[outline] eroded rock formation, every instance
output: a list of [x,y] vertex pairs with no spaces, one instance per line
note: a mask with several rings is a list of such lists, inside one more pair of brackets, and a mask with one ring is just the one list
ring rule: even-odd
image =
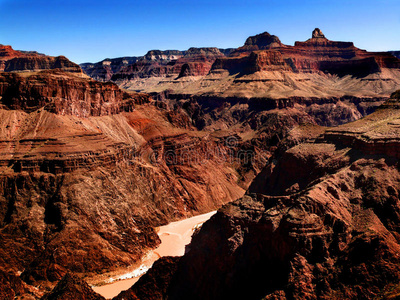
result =
[[[193,239],[189,251],[176,265],[177,270],[169,282],[167,296],[158,299],[360,299],[370,299],[395,297],[400,278],[398,253],[400,249],[398,224],[400,220],[399,184],[400,174],[398,169],[399,159],[400,133],[398,125],[400,119],[399,92],[380,109],[367,117],[355,122],[318,132],[307,129],[309,140],[285,151],[277,152],[275,156],[253,182],[246,196],[223,207],[207,222]],[[140,284],[134,290],[140,290]]]
[[65,71],[71,72],[82,73],[80,66],[68,60],[66,57],[62,56],[55,57],[49,56],[35,52],[19,51],[14,50],[11,46],[0,45],[0,71],[4,71],[8,72],[13,71],[27,71],[25,70],[35,71],[47,69],[61,69]]
[[[223,208],[193,240],[194,248],[179,263],[172,259],[161,261],[163,280],[157,281],[157,271],[151,271],[141,284],[125,295],[160,298],[251,298],[332,297],[371,297],[395,281],[397,274],[387,272],[397,263],[392,254],[397,251],[396,214],[385,221],[379,216],[383,203],[391,203],[390,210],[397,211],[391,195],[396,195],[397,174],[389,161],[396,160],[396,139],[382,139],[392,128],[396,136],[396,118],[389,120],[381,133],[375,126],[376,119],[397,115],[396,102],[392,102],[354,127],[339,127],[329,131],[317,125],[337,125],[356,120],[374,111],[399,84],[399,60],[388,54],[366,52],[349,43],[329,41],[316,29],[310,40],[291,46],[283,45],[278,38],[265,33],[248,39],[245,45],[235,51],[221,51],[215,48],[192,48],[185,52],[151,51],[142,58],[107,60],[93,67],[92,76],[110,78],[124,88],[152,91],[152,95],[122,92],[114,83],[101,83],[59,70],[0,74],[0,243],[0,267],[22,282],[30,297],[36,298],[53,287],[69,270],[83,276],[125,267],[136,262],[159,243],[154,227],[177,219],[212,210],[240,197],[268,160],[269,164],[254,181],[247,196]],[[6,47],[2,51],[5,64],[17,58],[24,58],[21,68],[51,67],[52,59],[39,54],[18,52]],[[375,195],[383,200],[376,204],[367,187],[371,176],[361,177],[380,167],[391,174],[391,183],[378,181],[371,189],[382,186]],[[372,247],[367,262],[382,254],[386,258],[375,264],[352,264],[348,257],[359,257],[358,249]],[[374,272],[385,275],[382,279],[368,276]],[[354,279],[356,288],[350,288],[349,278]],[[203,258],[204,250],[210,252],[208,260]],[[347,186],[335,184],[344,178]],[[244,293],[240,283],[250,287]],[[359,220],[366,220],[366,225],[359,226]],[[385,158],[383,165],[377,156]]]
[[[238,151],[242,144],[240,139],[231,144],[225,142],[230,132],[220,135],[197,131],[184,110],[161,108],[149,95],[123,92],[115,84],[95,82],[70,73],[58,70],[30,73],[1,73],[0,146],[0,244],[0,266],[28,286],[26,293],[34,298],[51,288],[68,271],[84,275],[93,275],[109,270],[117,270],[137,262],[149,251],[159,245],[159,239],[153,228],[173,220],[212,210],[243,195],[244,190],[269,154],[264,151],[256,163],[251,162],[241,171],[241,161],[234,160],[234,151]],[[239,179],[239,174],[249,174]]]
[[[237,95],[247,90],[244,86],[236,87],[236,83],[245,82],[257,82],[259,86],[252,88],[253,96],[263,96],[262,91],[283,82],[286,87],[281,91],[280,95],[289,93],[306,96],[321,96],[318,91],[322,82],[327,93],[338,95],[356,95],[356,89],[361,90],[362,95],[383,94],[389,95],[398,87],[397,74],[400,67],[400,60],[388,53],[374,53],[356,48],[351,42],[339,42],[328,40],[319,29],[315,29],[310,39],[305,42],[296,42],[294,47],[282,44],[278,38],[266,32],[262,34],[247,38],[244,46],[230,52],[229,57],[214,55],[208,50],[205,54],[209,61],[217,58],[209,74],[205,72],[208,68],[192,73],[188,72],[184,73],[188,67],[179,62],[190,57],[189,53],[173,62],[168,60],[169,68],[164,67],[162,72],[157,69],[161,66],[153,65],[157,71],[151,72],[143,63],[125,70],[124,75],[117,75],[113,78],[117,83],[136,90],[158,91],[162,88],[178,91],[180,86],[185,85],[183,89],[190,93],[203,94],[209,94],[214,93],[220,97],[229,85],[230,95]],[[178,74],[209,75],[190,83],[185,83],[185,79],[174,81],[179,78]],[[192,64],[201,64],[205,60],[200,56],[190,58]],[[139,77],[145,78],[144,73],[150,78],[155,77],[161,77],[157,80],[135,80]],[[373,82],[385,80],[385,85],[378,89]],[[171,79],[160,78],[165,75],[175,76]],[[230,81],[226,71],[236,80]],[[267,94],[271,97],[276,97],[272,91]],[[259,59],[262,57],[274,57],[274,59]],[[343,79],[341,84],[335,75]],[[354,78],[344,78],[347,74]],[[278,60],[280,68],[276,67]],[[145,72],[140,75],[141,69]],[[279,60],[275,59],[279,54]]]

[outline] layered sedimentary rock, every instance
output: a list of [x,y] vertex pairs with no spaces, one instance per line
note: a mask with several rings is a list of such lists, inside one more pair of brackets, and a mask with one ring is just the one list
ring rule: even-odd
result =
[[[18,110],[29,112],[36,110],[43,107],[48,111],[61,115],[73,115],[78,117],[99,116],[115,114],[120,112],[124,109],[127,111],[133,110],[133,102],[128,100],[132,97],[127,93],[120,90],[117,85],[110,83],[104,84],[60,71],[44,71],[37,73],[26,73],[22,74],[14,73],[1,73],[0,82],[0,92],[2,104],[9,109]],[[132,107],[128,107],[130,102]]]
[[[178,105],[192,117],[198,129],[220,126],[215,124],[216,115],[222,116],[221,111],[228,113],[225,117],[232,121],[240,118],[236,106],[250,107],[255,103],[266,110],[278,108],[292,108],[302,115],[306,114],[318,125],[334,126],[358,119],[372,112],[387,99],[391,93],[400,87],[400,60],[389,53],[374,53],[359,49],[350,42],[340,42],[328,40],[320,29],[315,29],[310,39],[304,42],[296,42],[294,46],[283,45],[276,36],[265,33],[248,38],[244,46],[230,52],[229,56],[220,56],[215,49],[209,48],[203,56],[198,54],[190,56],[191,51],[186,52],[183,57],[165,67],[158,66],[150,72],[146,64],[139,68],[140,63],[135,65],[136,70],[129,70],[112,78],[122,88],[156,93],[165,105]],[[197,112],[199,116],[193,115],[191,111],[195,107],[200,108]],[[140,70],[145,70],[141,76]],[[210,69],[209,64],[214,61]]]
[[[213,210],[240,197],[271,156],[276,154],[251,187],[259,196],[250,195],[220,211],[207,228],[195,238],[200,245],[177,265],[173,259],[160,262],[164,276],[158,288],[150,288],[157,279],[157,270],[144,277],[145,288],[138,287],[130,294],[146,298],[154,291],[157,297],[185,297],[196,291],[199,297],[247,296],[240,291],[240,279],[251,287],[249,295],[261,297],[273,292],[277,295],[289,295],[298,286],[284,284],[292,262],[295,269],[304,259],[291,260],[297,250],[307,261],[305,266],[314,272],[314,261],[308,256],[315,244],[307,235],[292,239],[292,233],[325,236],[326,231],[342,234],[341,225],[352,212],[341,210],[335,226],[324,219],[325,210],[297,207],[299,193],[306,194],[311,183],[349,163],[346,153],[340,152],[338,137],[317,125],[337,125],[356,120],[374,111],[399,84],[398,60],[387,54],[369,53],[356,48],[350,43],[330,42],[317,29],[309,41],[286,47],[275,37],[265,34],[249,38],[241,51],[227,52],[214,48],[192,48],[184,53],[151,51],[137,61],[116,60],[107,67],[95,66],[93,75],[109,77],[121,86],[136,90],[150,91],[154,100],[145,94],[123,92],[113,83],[100,83],[60,71],[13,74],[1,74],[0,145],[0,243],[0,265],[28,285],[28,292],[36,298],[51,288],[69,271],[85,276],[126,267],[139,262],[144,254],[158,245],[159,240],[153,228],[173,220]],[[225,256],[214,268],[200,257],[210,235],[212,262]],[[199,259],[192,266],[204,276],[197,287],[193,275],[184,275],[192,259]],[[221,269],[234,271],[225,280],[216,280],[208,291],[202,290]],[[305,141],[319,141],[297,155],[285,150]],[[289,200],[281,199],[264,179],[269,177]],[[344,148],[369,141],[345,137]],[[256,258],[267,256],[243,266],[239,262],[250,254]],[[274,224],[274,197],[278,197],[277,216],[283,226]],[[265,270],[280,267],[279,274],[254,276]],[[385,153],[381,147],[372,147],[368,154]],[[179,284],[187,279],[187,289],[179,290],[174,279]],[[274,166],[282,155],[288,163]],[[263,237],[258,248],[252,247],[259,236]],[[328,282],[334,292],[344,290]],[[260,289],[258,282],[272,280]],[[275,245],[271,236],[284,240]],[[10,49],[4,49],[7,57],[14,55]],[[286,174],[286,179],[279,179],[278,173]],[[40,285],[34,294],[29,288]],[[291,202],[296,207],[289,213]],[[247,240],[246,230],[252,232]],[[363,291],[356,295],[368,295]]]
[[203,76],[208,74],[215,59],[226,56],[218,49],[216,48],[191,48],[184,52],[176,53],[171,51],[150,51],[142,59],[135,63],[122,68],[111,77],[111,80],[118,83],[127,82],[134,80],[139,80],[139,82],[143,79],[151,80],[151,78],[178,78],[190,76]]
[[96,63],[84,63],[80,65],[83,71],[92,78],[99,81],[109,81],[114,73],[118,72],[124,67],[128,65],[136,63],[141,57],[122,57],[120,58],[110,59],[106,59],[100,62]]
[[191,76],[203,76],[208,74],[213,64],[216,59],[225,56],[219,49],[215,48],[190,48],[185,54],[185,56],[178,60],[175,66],[175,70],[179,70],[178,78],[182,77]]
[[[234,152],[239,150],[242,144],[240,140],[231,144],[226,141],[230,133],[212,134],[197,131],[184,110],[161,107],[149,95],[123,92],[113,83],[101,83],[58,70],[29,73],[1,73],[0,189],[0,267],[31,287],[25,292],[36,298],[49,289],[68,271],[84,275],[94,275],[101,272],[120,269],[138,262],[148,251],[159,245],[159,239],[153,228],[173,220],[212,210],[243,195],[244,189],[261,166],[268,153],[262,151],[261,160],[241,170],[241,161],[235,159]],[[240,174],[250,174],[240,178]]]
[[[196,68],[196,63],[204,63],[198,58],[191,61],[196,72],[191,72],[190,66],[182,65],[178,63],[183,57],[172,64],[179,67],[181,71],[173,70],[172,66],[166,71],[145,72],[147,78],[138,79],[139,68],[127,70],[122,76],[116,75],[113,79],[116,83],[125,88],[150,92],[161,92],[167,90],[174,93],[192,95],[205,95],[217,97],[250,97],[269,98],[312,97],[325,98],[329,96],[340,97],[344,96],[367,97],[388,96],[400,86],[399,78],[400,60],[387,52],[378,53],[365,51],[356,47],[350,42],[340,42],[328,40],[320,30],[316,29],[309,40],[302,42],[296,42],[294,46],[283,45],[278,37],[265,33],[250,37],[246,41],[244,46],[229,52],[228,56],[214,56],[216,59],[208,74],[202,75],[208,68]],[[187,76],[179,75],[197,75],[188,80]]]
[[[178,262],[173,263],[166,269],[177,270],[169,277],[166,296],[157,299],[345,299],[371,299],[396,297],[400,278],[398,253],[400,249],[398,224],[400,220],[399,184],[400,176],[398,167],[399,161],[400,133],[398,124],[400,119],[400,94],[397,93],[380,109],[366,118],[322,132],[306,130],[310,140],[276,154],[253,182],[246,196],[221,208],[201,229],[193,239],[188,253]],[[148,281],[135,286],[133,291],[139,291],[144,283],[149,292],[152,284]]]
[[25,70],[35,71],[47,69],[61,69],[65,71],[71,72],[82,73],[80,66],[68,60],[66,57],[62,56],[55,57],[49,56],[35,52],[18,51],[14,50],[11,46],[0,45],[0,71],[4,71],[8,72],[13,71],[27,71]]
[[217,58],[229,55],[235,49],[231,48],[226,49],[208,48],[191,48],[185,51],[173,50],[152,50],[147,52],[144,56],[136,57],[126,57],[111,59],[106,59],[97,63],[85,63],[80,65],[86,74],[95,79],[101,81],[113,81],[120,82],[140,78],[162,77],[166,76],[172,77],[200,76],[207,75],[216,57]]

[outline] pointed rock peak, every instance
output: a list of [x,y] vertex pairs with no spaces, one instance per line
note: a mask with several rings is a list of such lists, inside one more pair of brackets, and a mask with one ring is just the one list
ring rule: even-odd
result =
[[313,32],[312,33],[312,38],[326,38],[325,36],[319,28],[315,28]]

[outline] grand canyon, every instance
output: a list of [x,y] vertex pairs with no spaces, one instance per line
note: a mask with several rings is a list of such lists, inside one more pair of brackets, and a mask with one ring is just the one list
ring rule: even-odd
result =
[[106,59],[96,63],[75,64],[63,56],[54,57],[32,51],[21,51],[0,44],[0,299],[106,299],[91,288],[108,274],[123,274],[125,270],[140,265],[160,243],[159,228],[169,223],[218,210],[209,220],[196,228],[184,256],[163,256],[132,286],[112,299],[397,299],[400,295],[400,172],[400,51],[371,52],[357,48],[352,42],[331,41],[316,27],[308,40],[289,45],[267,32],[248,37],[239,48],[190,48],[186,50],[152,50],[141,56]]

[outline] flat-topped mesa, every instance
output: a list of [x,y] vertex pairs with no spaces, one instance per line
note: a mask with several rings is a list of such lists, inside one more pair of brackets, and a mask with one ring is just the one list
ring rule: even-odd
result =
[[176,60],[183,56],[184,56],[185,52],[184,51],[174,50],[163,50],[165,51],[159,50],[150,50],[144,55],[143,60],[152,61],[171,61]]
[[317,28],[313,31],[312,38],[304,42],[296,42],[294,47],[283,49],[284,56],[292,59],[294,65],[296,70],[305,72],[322,71],[326,73],[336,74],[340,76],[349,75],[354,75],[358,77],[364,77],[370,74],[381,72],[383,68],[400,69],[400,60],[389,53],[381,53],[369,52],[358,48],[351,42],[332,41],[326,38],[320,30]]
[[19,51],[15,50],[10,46],[0,45],[0,71],[10,72],[13,71],[34,71],[50,69],[61,69],[65,71],[77,73],[81,73],[82,71],[80,67],[63,56],[56,56],[58,57],[49,56],[32,51]]
[[14,58],[5,62],[4,72],[19,71],[33,71],[53,69],[60,69],[64,71],[70,72],[81,73],[82,71],[80,67],[76,64],[70,61],[64,56],[53,57],[49,56],[31,55]]
[[212,65],[216,59],[225,56],[218,48],[212,47],[197,48],[193,47],[186,51],[170,50],[163,51],[159,50],[151,50],[141,59],[136,63],[123,67],[111,77],[111,80],[118,83],[122,81],[141,78],[162,77],[171,77],[200,76],[207,75],[210,70]]
[[400,89],[392,94],[389,100],[379,107],[375,113],[353,123],[343,125],[339,127],[326,130],[323,138],[328,141],[339,144],[351,147],[358,150],[367,155],[382,155],[393,158],[400,159]]
[[[248,56],[237,56],[226,58],[221,58],[216,60],[211,69],[212,71],[224,69],[224,70],[228,70],[230,74],[240,73],[241,75],[250,74],[260,71],[292,71],[291,67],[287,64],[282,55],[279,51],[274,50],[260,51],[251,52]],[[238,78],[237,81],[241,81]]]

